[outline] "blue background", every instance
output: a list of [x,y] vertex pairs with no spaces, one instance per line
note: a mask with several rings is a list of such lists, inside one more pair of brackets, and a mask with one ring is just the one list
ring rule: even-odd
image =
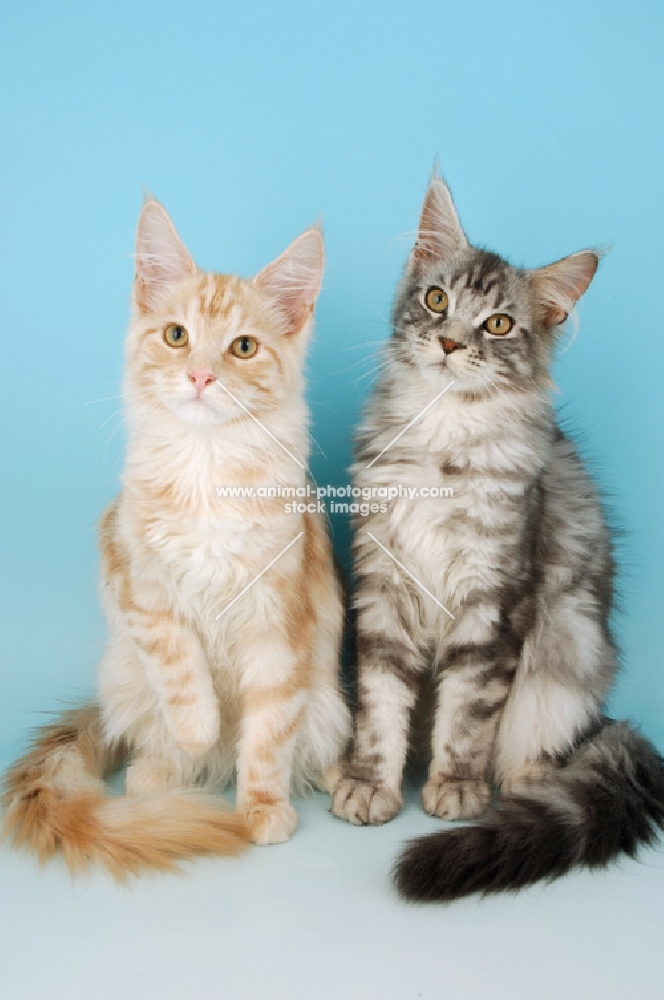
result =
[[[580,332],[557,366],[558,397],[625,531],[620,551],[623,614],[616,622],[626,665],[611,706],[664,745],[664,673],[662,669],[662,275],[664,271],[664,152],[662,51],[664,7],[658,2],[424,2],[198,2],[34,3],[5,0],[0,15],[0,322],[2,326],[2,585],[0,763],[6,763],[41,712],[89,693],[104,634],[96,600],[96,517],[117,488],[123,445],[119,390],[132,267],[133,235],[144,184],[165,203],[196,260],[205,268],[253,274],[313,221],[324,217],[328,264],[309,370],[313,432],[326,456],[312,459],[317,480],[343,483],[359,406],[373,375],[372,351],[387,334],[392,291],[411,242],[430,169],[437,154],[470,238],[499,251],[516,263],[533,267],[589,245],[612,247],[579,310]],[[348,541],[344,525],[335,521],[335,537],[343,553]]]

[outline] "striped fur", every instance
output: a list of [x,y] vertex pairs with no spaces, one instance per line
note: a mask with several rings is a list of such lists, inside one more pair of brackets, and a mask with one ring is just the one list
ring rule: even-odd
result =
[[[196,267],[161,204],[149,199],[142,209],[137,232],[134,307],[127,340],[125,392],[128,441],[121,493],[100,518],[101,592],[110,635],[99,669],[98,707],[70,715],[47,729],[7,776],[5,830],[44,858],[60,847],[73,869],[90,860],[103,862],[116,875],[142,867],[166,867],[195,853],[234,853],[242,842],[272,843],[286,840],[296,828],[296,814],[289,800],[291,787],[321,786],[345,745],[350,720],[339,686],[339,652],[343,619],[342,600],[325,523],[316,516],[287,513],[280,499],[219,498],[218,486],[304,485],[308,449],[307,414],[302,388],[303,359],[323,270],[323,243],[319,230],[309,230],[253,280],[202,272]],[[128,757],[126,798],[106,801],[101,780],[120,750]],[[224,785],[237,772],[237,814],[222,813],[212,798],[186,790],[202,784]],[[250,359],[237,358],[230,348],[242,336],[256,338],[260,347]],[[165,333],[174,323],[186,331],[183,346],[170,346]]]
[[[617,657],[609,626],[614,572],[611,542],[597,494],[574,447],[557,426],[549,398],[549,369],[558,329],[592,279],[598,256],[588,250],[532,272],[515,268],[496,255],[469,245],[445,185],[435,177],[425,197],[418,238],[395,298],[393,336],[386,349],[386,367],[368,405],[359,433],[354,476],[359,486],[452,487],[453,497],[393,501],[386,510],[357,520],[355,538],[358,646],[358,704],[353,752],[333,795],[333,813],[354,823],[383,823],[400,809],[402,775],[412,742],[413,720],[429,709],[428,778],[421,794],[425,811],[445,819],[474,819],[486,813],[494,786],[502,791],[503,803],[480,828],[465,828],[412,844],[398,866],[397,885],[408,897],[449,899],[477,889],[510,888],[564,871],[578,860],[592,863],[591,851],[579,845],[591,839],[593,769],[576,763],[605,744],[583,741],[598,729],[602,708],[616,671]],[[623,726],[610,730],[615,753],[603,756],[602,771],[614,820],[602,857],[606,858],[649,836],[660,820],[661,763],[653,749]],[[554,811],[556,823],[576,824],[575,846],[550,844]],[[488,319],[498,313],[513,322],[506,336],[492,335]],[[441,314],[427,305],[431,288],[444,290],[448,307]],[[647,761],[648,780],[634,779],[627,793],[623,776],[640,770]],[[572,804],[571,786],[586,806]]]
[[394,868],[395,883],[403,897],[425,901],[448,901],[475,893],[494,893],[506,890],[514,891],[540,880],[553,880],[580,864],[593,868],[605,867],[620,851],[634,858],[640,845],[653,843],[664,824],[664,761],[651,744],[626,724],[607,721],[600,731],[582,743],[567,762],[544,780],[523,786],[520,793],[501,799],[479,824],[436,833],[410,843]]

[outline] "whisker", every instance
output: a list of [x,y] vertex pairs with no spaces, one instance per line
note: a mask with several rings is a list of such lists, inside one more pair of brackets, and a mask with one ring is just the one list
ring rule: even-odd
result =
[[353,345],[342,348],[338,348],[335,353],[340,353],[353,350],[357,350],[373,346],[383,346],[386,342],[384,339],[382,340],[370,342],[369,341],[359,344]]

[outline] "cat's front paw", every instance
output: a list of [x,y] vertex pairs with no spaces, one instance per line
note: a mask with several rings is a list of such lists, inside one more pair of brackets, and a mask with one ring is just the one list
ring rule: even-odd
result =
[[338,783],[332,798],[331,810],[334,815],[355,825],[380,825],[392,819],[399,812],[402,802],[401,798],[388,788],[346,777]]
[[171,706],[168,715],[170,726],[178,748],[187,755],[194,758],[201,757],[211,749],[219,739],[220,733],[220,714],[216,703],[201,702],[200,704]]
[[422,791],[422,801],[425,812],[447,820],[470,819],[480,816],[486,809],[490,800],[490,789],[488,784],[481,780],[462,780],[441,776],[427,780]]
[[247,806],[244,811],[248,826],[250,839],[256,844],[263,845],[280,843],[289,840],[297,827],[297,814],[294,808],[287,802],[277,802],[269,804],[258,803]]

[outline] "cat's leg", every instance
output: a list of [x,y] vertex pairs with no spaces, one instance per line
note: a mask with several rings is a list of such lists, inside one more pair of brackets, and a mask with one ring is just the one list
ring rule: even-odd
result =
[[[120,659],[116,658],[116,670],[122,670],[121,659],[140,663],[148,682],[151,707],[159,713],[176,747],[190,757],[200,757],[214,745],[219,736],[220,715],[208,665],[201,643],[194,630],[173,611],[162,588],[152,582],[143,584],[142,592],[129,598],[121,593],[117,605],[113,595],[106,595],[106,611],[114,630]],[[127,690],[127,698],[131,701],[131,691]],[[137,677],[136,686],[141,687]]]
[[591,593],[578,591],[547,598],[545,609],[525,640],[514,683],[502,715],[496,741],[494,772],[504,794],[516,794],[531,783],[541,781],[568,753],[580,738],[601,719],[602,704],[617,669],[616,653],[599,615],[594,612],[594,598]]
[[500,608],[491,598],[474,595],[472,601],[460,606],[451,630],[447,633],[438,666],[439,676],[435,717],[432,736],[432,756],[428,779],[422,791],[423,807],[427,813],[446,819],[472,818],[482,814],[490,801],[489,770],[498,722],[513,680],[516,663],[516,653],[513,647],[499,632]]
[[193,757],[202,756],[214,745],[219,736],[220,715],[209,669],[200,641],[192,629],[186,623],[177,621],[167,612],[150,612],[136,609],[132,612],[130,625],[131,635],[150,682],[154,689],[167,727],[179,749]]
[[384,576],[365,577],[358,592],[357,646],[358,656],[357,699],[354,742],[350,761],[343,767],[343,775],[334,792],[331,809],[335,815],[357,825],[381,824],[393,818],[402,806],[402,778],[407,754],[411,716],[426,661],[419,640],[419,615],[416,596],[408,592],[405,587],[396,588],[388,566]]
[[271,631],[254,627],[240,634],[238,643],[240,672],[241,722],[237,762],[237,808],[246,816],[252,840],[260,844],[278,843],[287,840],[293,833],[297,824],[296,813],[289,800],[293,755],[305,703],[308,672],[305,651],[297,649],[276,627]]
[[[117,502],[105,512],[100,525],[101,571],[101,602],[112,638],[107,652],[106,663],[100,667],[100,691],[106,686],[116,706],[108,720],[116,737],[124,736],[135,720],[142,715],[147,722],[157,713],[178,749],[192,758],[198,758],[207,752],[218,740],[220,725],[219,710],[206,657],[196,632],[178,613],[169,591],[160,576],[146,571],[154,556],[139,550],[132,556],[119,537]],[[162,728],[155,718],[155,730]],[[131,561],[140,562],[140,569]],[[147,686],[140,682],[146,678]]]
[[130,758],[126,778],[126,791],[130,794],[141,794],[169,787],[195,783],[202,769],[206,767],[209,755],[194,758],[178,747],[162,707],[157,690],[146,670],[137,645],[125,627],[126,623],[123,617],[121,630],[111,635],[99,666],[98,683],[98,696],[106,739],[112,744],[123,743],[129,748]]

